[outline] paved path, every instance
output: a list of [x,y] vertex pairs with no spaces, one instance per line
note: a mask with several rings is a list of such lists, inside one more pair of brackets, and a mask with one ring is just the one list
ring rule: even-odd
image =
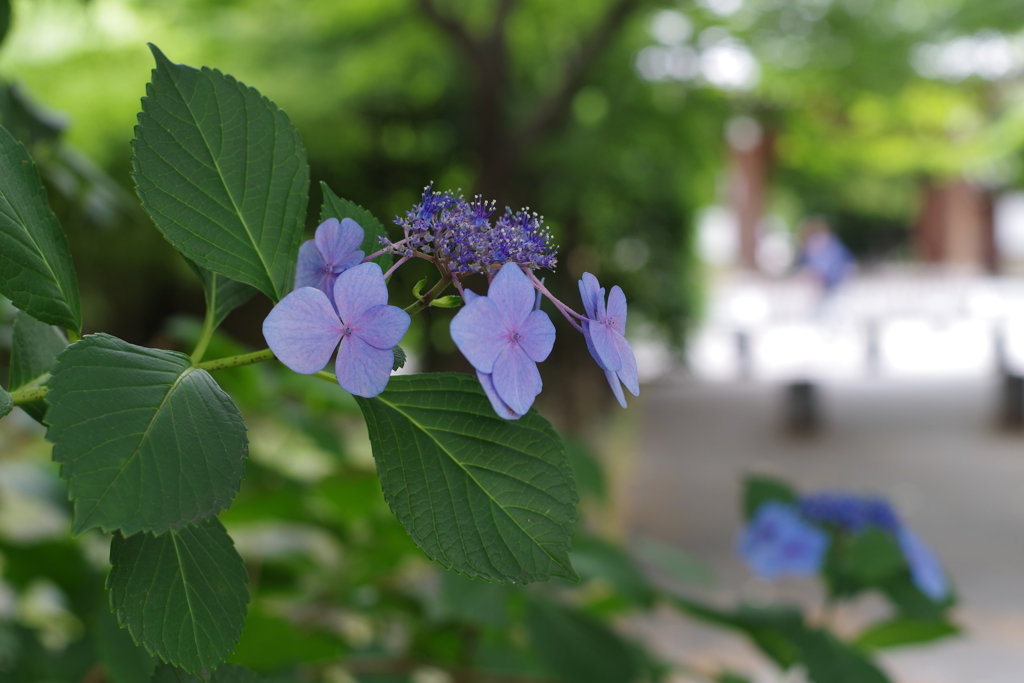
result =
[[[956,618],[967,630],[966,636],[925,647],[905,648],[885,657],[884,665],[898,683],[1021,683],[1024,679],[1024,435],[1002,431],[994,421],[996,392],[995,384],[986,380],[898,383],[891,381],[850,382],[822,388],[826,426],[819,436],[800,438],[781,429],[781,388],[763,384],[714,384],[684,379],[665,382],[645,390],[643,423],[630,484],[624,487],[626,527],[631,536],[645,535],[678,545],[706,561],[716,571],[716,584],[702,594],[727,604],[740,597],[755,600],[783,597],[817,605],[821,594],[813,581],[787,581],[777,585],[753,580],[733,554],[732,546],[739,523],[740,480],[744,472],[771,473],[790,480],[802,489],[839,488],[884,494],[939,553],[962,595]],[[637,626],[670,657],[755,672],[758,683],[781,680],[743,641],[665,612]],[[868,599],[842,615],[841,626],[850,629],[882,609],[881,601]]]

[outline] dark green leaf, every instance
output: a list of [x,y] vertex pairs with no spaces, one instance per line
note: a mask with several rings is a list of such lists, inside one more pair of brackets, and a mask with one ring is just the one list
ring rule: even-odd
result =
[[65,120],[40,106],[27,95],[22,87],[15,83],[0,84],[0,123],[15,137],[30,149],[40,142],[51,143],[57,140],[67,125]]
[[131,535],[141,530],[160,534],[208,518],[229,505],[242,479],[247,447],[246,428],[236,406],[206,371],[194,368],[184,354],[135,346],[108,335],[90,335],[62,352],[48,382],[48,440],[54,443],[53,459],[61,465],[61,476],[69,482],[69,496],[74,502],[74,533],[81,533],[94,527]]
[[904,557],[895,539],[891,534],[879,529],[867,529],[850,538],[844,549],[843,566],[844,572],[863,585],[870,585],[898,572],[906,566]]
[[654,592],[647,580],[628,556],[619,548],[601,539],[590,537],[581,537],[577,536],[571,556],[573,566],[583,581],[599,579],[609,582],[618,594],[644,607],[650,607],[654,597]]
[[[387,232],[381,222],[368,211],[362,207],[348,200],[338,197],[325,183],[321,182],[323,201],[320,217],[321,222],[332,217],[340,219],[351,218],[364,230],[364,240],[359,248],[368,256],[384,247],[379,242],[379,237],[387,237]],[[381,265],[381,269],[385,271],[391,266],[393,260],[391,255],[385,254],[374,260]]]
[[639,674],[638,664],[629,647],[622,639],[600,622],[584,614],[550,602],[533,599],[528,602],[526,622],[533,646],[542,659],[563,683],[633,683]]
[[246,571],[230,537],[217,519],[213,518],[193,526],[158,536],[142,533],[126,538],[115,533],[110,550],[111,569],[107,582],[110,593],[110,603],[121,625],[128,629],[135,641],[160,658],[193,674],[204,675],[225,661],[238,641],[245,618],[248,599]]
[[266,678],[243,667],[231,664],[225,664],[219,667],[213,672],[208,681],[203,680],[171,665],[165,664],[156,669],[150,683],[264,683]]
[[0,417],[4,417],[12,411],[14,406],[13,401],[9,393],[0,386]]
[[204,268],[258,288],[276,302],[293,289],[295,264],[302,237],[310,173],[298,133],[285,114],[255,90],[215,70],[172,64],[155,46],[150,46],[157,61],[133,140],[133,176],[144,207],[166,238],[183,254]]
[[50,207],[36,167],[23,145],[5,129],[0,126],[0,293],[8,297],[15,306],[40,321],[76,331],[81,331],[81,316],[79,296],[75,273],[66,237]]
[[806,668],[808,678],[815,683],[889,683],[888,677],[864,655],[836,638],[832,633],[819,629],[801,629],[785,633],[800,649],[800,659]]
[[604,474],[599,461],[591,449],[581,441],[570,436],[564,439],[565,449],[576,481],[582,494],[589,494],[602,501],[606,498],[606,488]]
[[929,620],[898,617],[891,620],[875,624],[864,631],[856,638],[855,646],[865,650],[873,650],[928,642],[957,634],[961,631],[954,625],[942,620]]
[[570,469],[561,442],[547,421],[532,411],[516,422],[498,419],[477,380],[463,374],[435,374],[392,377],[387,390],[376,398],[357,398],[367,423],[378,472],[388,504],[411,536],[427,555],[444,566],[483,579],[524,583],[559,576],[576,579],[569,555],[577,499]]
[[[22,388],[33,388],[44,384],[50,370],[56,361],[56,356],[67,347],[67,337],[58,327],[39,322],[20,310],[16,316],[13,329],[9,386],[12,390]],[[22,405],[22,409],[36,420],[42,422],[47,407],[44,401]]]
[[956,601],[956,596],[952,592],[940,602],[936,603],[918,589],[911,579],[909,570],[888,578],[881,583],[881,588],[888,598],[893,602],[901,616],[913,618],[930,620],[943,618],[945,613]]
[[245,303],[255,295],[258,290],[244,283],[235,281],[197,265],[186,257],[186,261],[203,282],[207,311],[212,312],[214,328],[218,327],[231,311]]
[[142,647],[134,643],[128,631],[119,628],[116,618],[104,605],[100,605],[96,619],[94,636],[98,660],[104,665],[108,683],[135,683],[148,680],[159,662]]
[[407,360],[406,352],[400,346],[396,346],[392,349],[394,357],[393,367],[392,370],[395,371],[404,367]]
[[747,476],[744,481],[743,511],[745,519],[750,519],[763,504],[771,500],[775,500],[785,503],[794,503],[797,499],[797,494],[788,484],[774,478],[759,476]]

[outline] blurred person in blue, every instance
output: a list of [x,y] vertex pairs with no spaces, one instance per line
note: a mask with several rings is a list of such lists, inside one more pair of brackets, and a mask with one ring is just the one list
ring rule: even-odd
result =
[[856,261],[848,249],[832,231],[826,221],[820,217],[809,217],[803,221],[801,228],[802,242],[797,267],[810,273],[821,287],[822,293],[819,305],[825,304],[843,283],[856,270]]

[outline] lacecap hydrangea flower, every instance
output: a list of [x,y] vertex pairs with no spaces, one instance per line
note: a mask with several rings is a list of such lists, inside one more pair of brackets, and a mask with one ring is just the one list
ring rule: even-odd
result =
[[556,330],[545,312],[535,309],[535,290],[518,265],[510,262],[505,264],[491,282],[486,296],[479,296],[466,289],[466,304],[452,320],[450,330],[454,343],[475,369],[483,387],[497,413],[507,419],[517,419],[527,412],[543,385],[536,364],[546,359],[551,352]]
[[[802,495],[794,505],[773,501],[766,502],[742,531],[738,551],[755,574],[764,578],[776,578],[770,574],[808,575],[817,571],[821,566],[802,574],[792,568],[805,571],[810,564],[802,564],[796,549],[799,543],[786,550],[793,538],[806,539],[807,527],[813,529],[824,538],[825,550],[829,544],[829,537],[823,527],[831,528],[839,533],[855,535],[871,529],[877,529],[889,534],[896,540],[907,564],[912,582],[925,595],[937,603],[949,595],[949,584],[938,558],[928,545],[909,527],[902,522],[890,504],[881,498],[834,491]],[[789,565],[786,559],[793,552],[799,557]]]
[[804,520],[793,507],[777,501],[770,501],[760,506],[740,535],[737,545],[737,551],[757,577],[768,579],[775,579],[785,576],[805,577],[814,575],[821,569],[829,543],[829,537],[825,532]]
[[332,291],[333,302],[318,288],[301,286],[279,302],[264,321],[263,332],[270,348],[281,362],[299,374],[313,374],[323,369],[337,348],[335,368],[338,385],[355,395],[370,398],[382,392],[387,385],[394,362],[393,348],[399,343],[410,325],[410,316],[398,307],[388,305],[388,294],[382,271],[376,263],[366,263],[346,269],[337,276]]

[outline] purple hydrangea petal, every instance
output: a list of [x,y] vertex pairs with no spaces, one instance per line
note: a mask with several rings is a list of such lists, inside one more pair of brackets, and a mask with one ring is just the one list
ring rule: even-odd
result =
[[329,300],[320,290],[310,287],[304,287],[291,292],[275,306],[264,321],[263,332],[269,346],[279,360],[295,372],[302,374],[313,374],[323,369],[327,364],[342,335],[342,326]]
[[353,334],[372,346],[379,349],[391,349],[399,343],[409,328],[411,321],[410,315],[396,306],[380,305],[371,308],[367,311],[357,320],[350,324]]
[[602,370],[608,370],[603,364],[594,346],[590,333],[590,322],[584,319],[581,324],[584,336],[588,350],[595,361]]
[[916,587],[933,601],[938,603],[948,595],[949,587],[947,579],[938,558],[932,550],[917,534],[907,527],[902,527],[897,534],[898,541],[908,565],[912,579]]
[[620,287],[617,285],[612,287],[608,297],[607,308],[607,320],[610,327],[620,335],[625,335],[625,327],[627,312],[627,305],[625,295]]
[[450,333],[453,341],[469,362],[476,370],[487,373],[493,372],[494,364],[498,356],[509,343],[507,329],[493,302],[487,297],[478,297],[462,308],[454,317],[450,325]]
[[481,296],[477,294],[468,288],[463,288],[463,299],[464,303],[468,305],[470,303]]
[[378,395],[385,389],[390,377],[394,361],[394,355],[391,349],[377,349],[355,335],[348,335],[341,342],[336,361],[336,375],[340,386],[353,395],[369,398]]
[[552,350],[555,338],[555,328],[547,314],[542,311],[536,310],[529,314],[517,331],[520,336],[518,343],[529,358],[537,363],[545,360]]
[[375,306],[388,304],[388,292],[381,268],[375,263],[365,263],[349,269],[339,275],[333,290],[334,300],[341,320],[348,324],[360,318],[366,311]]
[[502,400],[494,387],[491,374],[477,371],[477,376],[483,389],[495,412],[500,418],[511,420],[518,420],[523,414],[517,413]]
[[605,370],[605,375],[616,399],[622,408],[626,408],[627,406],[622,388],[622,384],[619,379],[618,374],[611,371]]
[[617,372],[618,377],[630,392],[635,396],[639,396],[639,391],[638,370],[635,356],[628,341],[622,335],[616,335],[615,340],[619,358],[622,364],[620,368]]
[[590,338],[600,364],[604,369],[618,372],[622,366],[622,360],[619,354],[618,334],[607,325],[602,322],[592,322],[588,324]]
[[588,318],[595,320],[598,319],[598,301],[603,298],[597,278],[588,272],[585,272],[578,284],[581,297],[585,312]]
[[519,266],[513,263],[505,263],[488,287],[487,298],[493,302],[509,331],[514,331],[533,310],[534,296],[534,289],[528,279]]
[[328,297],[332,297],[332,290],[327,287],[328,268],[313,240],[309,240],[300,245],[295,280],[295,290],[304,287],[314,287],[324,292]]
[[531,360],[521,348],[514,344],[508,344],[495,360],[492,375],[494,386],[500,398],[516,413],[525,414],[530,408],[535,398],[542,390],[542,381],[535,362]]
[[336,218],[329,218],[318,226],[314,238],[316,245],[326,264],[335,267],[335,272],[340,272],[337,267],[347,265],[352,266],[352,255],[360,246],[364,238],[364,231],[354,220],[347,218],[340,221]]

